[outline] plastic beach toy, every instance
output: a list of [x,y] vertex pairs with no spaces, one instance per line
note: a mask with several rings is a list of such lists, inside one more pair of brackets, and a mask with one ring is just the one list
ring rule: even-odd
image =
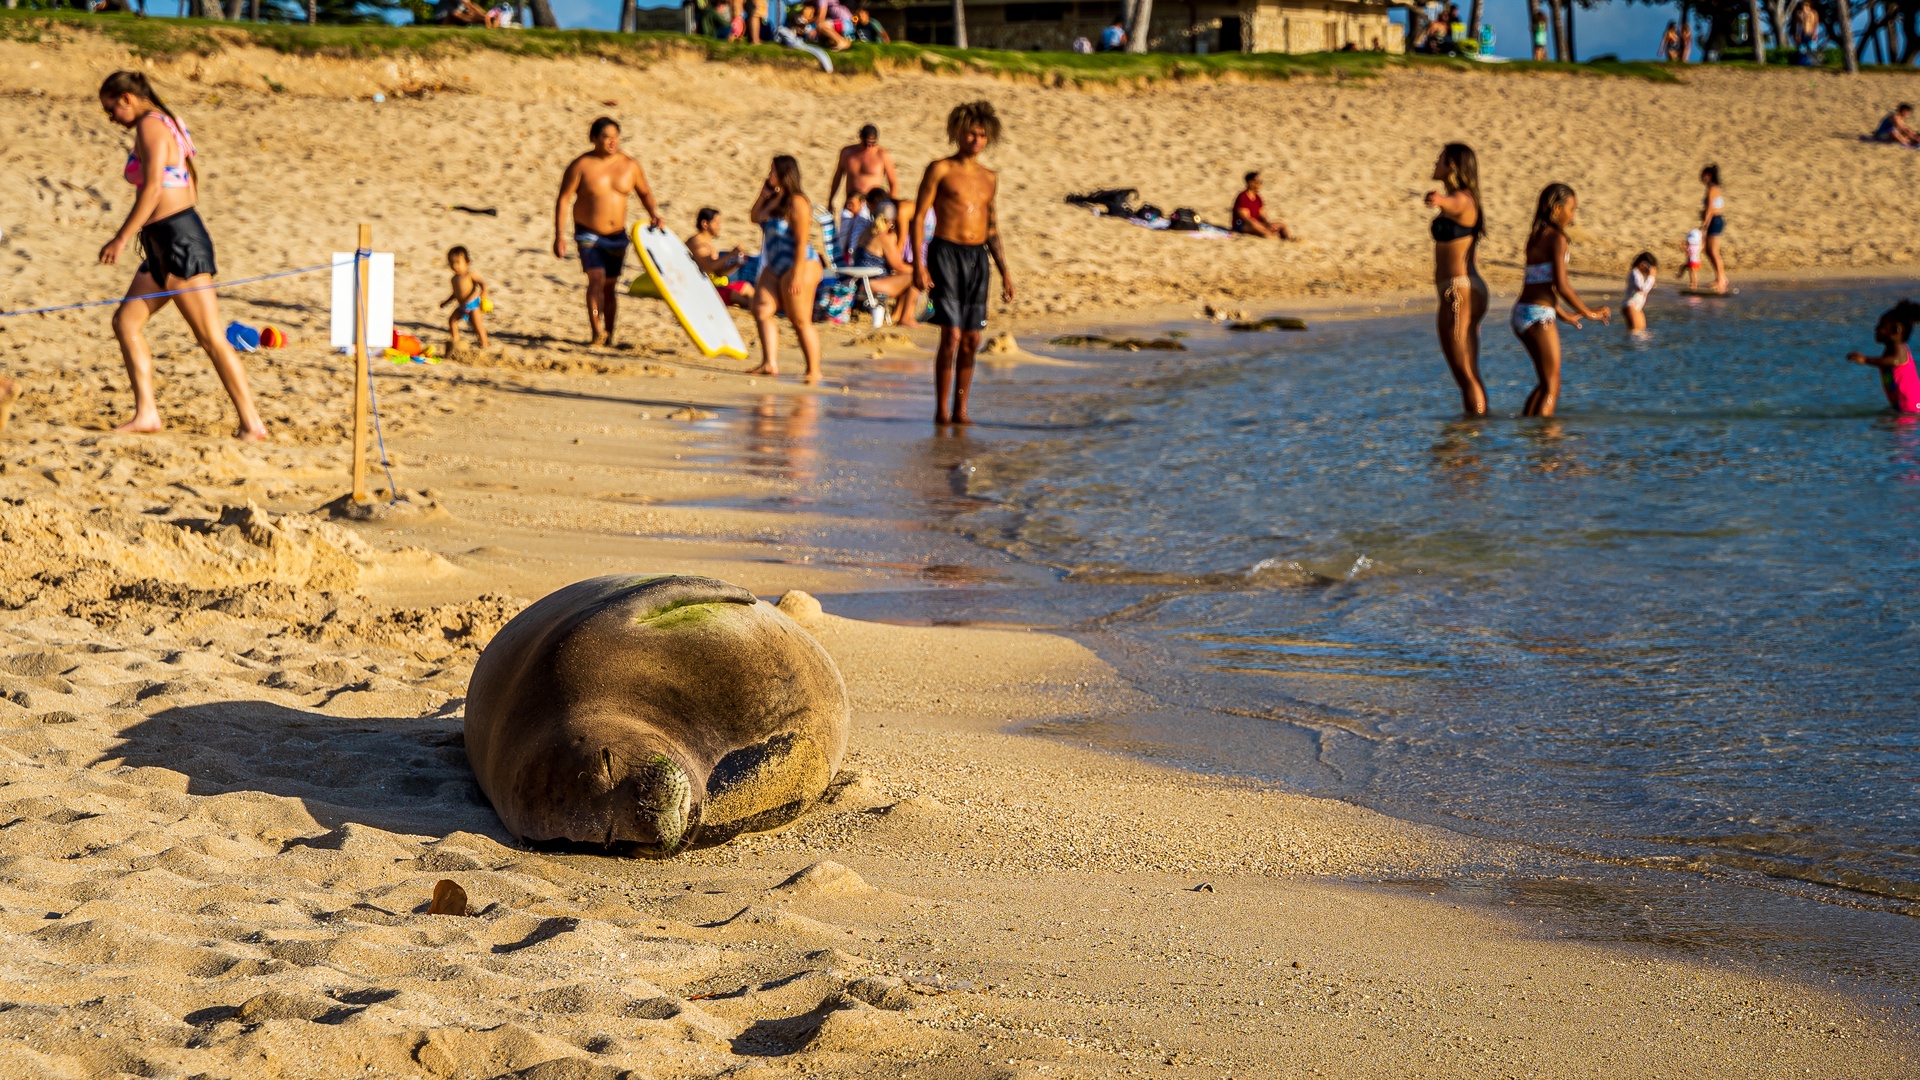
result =
[[237,351],[250,353],[258,351],[262,338],[261,331],[235,321],[230,323],[225,332],[226,339]]

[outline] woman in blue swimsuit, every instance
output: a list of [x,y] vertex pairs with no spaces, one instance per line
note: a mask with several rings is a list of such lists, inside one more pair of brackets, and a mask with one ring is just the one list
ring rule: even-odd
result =
[[802,188],[797,161],[790,155],[776,155],[762,189],[750,211],[750,219],[762,229],[761,269],[755,288],[753,311],[763,347],[763,363],[748,374],[778,375],[779,334],[776,316],[784,310],[796,331],[806,364],[805,383],[816,383],[820,377],[820,338],[812,320],[815,296],[825,268],[811,243],[812,207]]
[[[1567,276],[1568,229],[1575,217],[1577,198],[1570,186],[1554,182],[1541,191],[1526,247],[1525,285],[1511,313],[1511,327],[1528,351],[1537,372],[1539,382],[1527,401],[1522,415],[1548,417],[1554,413],[1560,388],[1561,349],[1556,320],[1564,320],[1578,328],[1582,317],[1610,322],[1610,308],[1588,309],[1573,290]],[[1570,313],[1559,306],[1562,299],[1574,310]]]

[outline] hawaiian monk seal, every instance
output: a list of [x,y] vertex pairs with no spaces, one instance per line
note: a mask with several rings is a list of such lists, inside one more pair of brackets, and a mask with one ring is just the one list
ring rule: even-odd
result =
[[745,590],[719,580],[682,576],[608,576],[579,582],[544,597],[511,620],[484,650],[469,682],[465,726],[466,749],[476,778],[509,831],[528,841],[603,845],[660,857],[791,822],[821,796],[842,759],[849,733],[849,705],[842,677],[824,649],[798,625]]

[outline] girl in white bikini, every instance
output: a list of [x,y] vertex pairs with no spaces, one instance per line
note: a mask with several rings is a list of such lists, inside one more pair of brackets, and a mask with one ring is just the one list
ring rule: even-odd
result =
[[1449,143],[1442,149],[1432,176],[1444,185],[1444,192],[1428,191],[1424,203],[1441,211],[1432,221],[1429,229],[1435,244],[1435,282],[1440,294],[1436,323],[1442,351],[1461,393],[1463,410],[1467,416],[1483,416],[1487,409],[1485,389],[1479,373],[1480,326],[1489,306],[1489,290],[1477,270],[1475,254],[1484,226],[1480,202],[1475,151],[1462,143]]
[[[1523,416],[1553,416],[1560,387],[1561,346],[1555,320],[1564,320],[1578,328],[1582,317],[1611,322],[1610,308],[1589,309],[1578,297],[1568,280],[1566,262],[1569,241],[1566,230],[1574,220],[1578,200],[1570,186],[1554,182],[1541,191],[1526,247],[1525,285],[1511,313],[1511,327],[1528,351],[1540,380],[1523,408]],[[1559,306],[1562,299],[1574,310],[1571,314]]]
[[[165,107],[142,72],[119,71],[105,79],[98,96],[110,120],[135,132],[135,145],[123,171],[126,179],[138,189],[133,206],[118,233],[99,251],[99,263],[113,265],[137,236],[145,257],[137,269],[125,300],[112,319],[135,396],[135,416],[114,430],[125,433],[158,432],[163,426],[154,393],[151,352],[142,332],[147,321],[170,302],[176,305],[212,362],[238,413],[237,438],[259,442],[268,434],[253,402],[242,363],[222,332],[215,293],[209,287],[216,271],[212,241],[196,210],[198,177],[193,166],[194,145],[184,125]],[[134,298],[164,291],[194,289],[170,297]]]

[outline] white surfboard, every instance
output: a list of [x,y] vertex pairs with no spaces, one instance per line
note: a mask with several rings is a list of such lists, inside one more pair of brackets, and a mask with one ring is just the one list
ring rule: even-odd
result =
[[748,355],[745,343],[708,275],[701,271],[681,239],[667,231],[636,222],[630,229],[630,235],[644,269],[697,348],[707,357],[722,355],[744,360]]

